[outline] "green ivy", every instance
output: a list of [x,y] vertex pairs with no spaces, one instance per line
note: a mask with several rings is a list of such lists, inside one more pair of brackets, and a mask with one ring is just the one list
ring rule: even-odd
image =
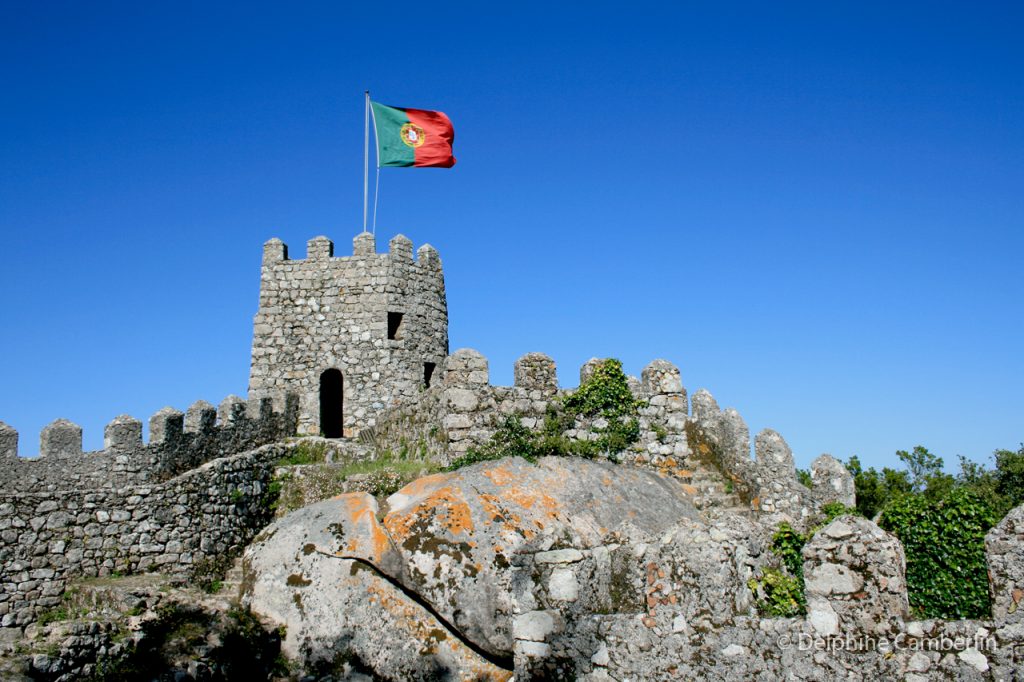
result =
[[903,544],[907,563],[906,574],[910,605],[919,617],[952,619],[985,618],[991,613],[985,556],[984,537],[987,531],[999,521],[998,514],[983,498],[964,488],[954,488],[940,499],[930,499],[923,495],[904,495],[890,501],[878,518],[879,526],[897,536]]

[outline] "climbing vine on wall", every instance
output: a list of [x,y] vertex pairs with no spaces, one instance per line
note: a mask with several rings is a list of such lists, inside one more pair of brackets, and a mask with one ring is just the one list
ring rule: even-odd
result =
[[878,519],[879,526],[897,536],[903,544],[906,558],[906,577],[910,604],[920,617],[953,619],[984,618],[991,613],[984,542],[985,533],[999,521],[999,516],[985,500],[968,490],[957,488],[938,500],[920,495],[904,495],[888,503]]

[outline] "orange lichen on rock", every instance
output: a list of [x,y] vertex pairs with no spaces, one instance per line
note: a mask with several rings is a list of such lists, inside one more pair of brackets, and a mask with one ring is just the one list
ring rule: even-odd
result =
[[400,513],[392,512],[385,517],[384,525],[396,541],[400,542],[412,535],[412,527],[418,522],[431,518],[437,519],[439,523],[453,535],[470,534],[474,528],[471,511],[463,496],[461,489],[451,486],[445,486],[434,491],[411,508]]
[[377,565],[381,564],[386,554],[394,550],[390,537],[376,517],[377,508],[374,498],[366,493],[348,493],[338,497],[345,504],[342,526],[348,539],[347,544],[335,554],[337,555],[356,556],[363,558]]
[[399,490],[394,494],[412,497],[416,497],[421,495],[430,488],[437,484],[445,482],[452,474],[443,472],[422,477],[411,482]]
[[507,464],[500,464],[482,473],[483,475],[492,481],[495,485],[502,486],[508,485],[519,480],[521,476],[515,472],[510,471]]

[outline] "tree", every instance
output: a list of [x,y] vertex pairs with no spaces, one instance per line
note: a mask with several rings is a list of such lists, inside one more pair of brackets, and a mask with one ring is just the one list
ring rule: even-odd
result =
[[1024,503],[1024,443],[1015,451],[999,449],[995,451],[996,472],[995,477],[997,481],[996,490],[1005,498],[1010,509]]
[[880,472],[873,468],[864,470],[858,458],[855,454],[846,462],[846,467],[854,478],[856,497],[856,507],[859,513],[867,518],[872,519],[883,509],[890,500],[897,496],[911,492],[912,487],[907,471],[899,471],[886,467]]

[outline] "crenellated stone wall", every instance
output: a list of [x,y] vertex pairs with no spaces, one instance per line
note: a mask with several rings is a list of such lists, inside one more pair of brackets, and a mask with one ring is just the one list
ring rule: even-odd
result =
[[987,544],[994,603],[991,621],[910,621],[902,549],[899,541],[868,520],[851,516],[840,517],[818,531],[803,550],[809,614],[798,618],[762,618],[755,615],[747,581],[763,561],[769,539],[763,526],[737,516],[720,517],[712,527],[688,520],[658,537],[648,537],[639,530],[623,536],[609,536],[601,546],[586,548],[545,544],[518,555],[514,560],[513,597],[516,676],[524,679],[633,680],[713,679],[743,681],[752,679],[847,680],[896,679],[918,682],[936,679],[1005,681],[1018,679],[1024,664],[1024,635],[1016,609],[1024,583],[1020,570],[1024,533],[1024,506],[1020,506],[988,534]]
[[196,401],[184,414],[170,407],[163,408],[149,418],[150,442],[143,444],[141,421],[127,415],[117,416],[104,429],[104,450],[82,452],[82,428],[68,420],[59,419],[44,427],[40,436],[39,457],[18,458],[18,433],[0,422],[0,489],[25,493],[76,490],[103,490],[148,483],[158,483],[218,458],[242,452],[295,435],[298,410],[296,396],[285,397],[279,411],[275,411],[270,399],[247,402],[236,396],[227,396],[217,409],[205,401]]
[[[707,390],[694,393],[692,416],[678,367],[665,360],[654,360],[643,368],[640,379],[628,378],[633,395],[643,402],[639,412],[640,440],[618,458],[625,463],[651,467],[684,481],[700,507],[744,509],[789,519],[799,525],[809,520],[826,501],[838,501],[853,505],[853,479],[840,462],[824,454],[813,463],[813,490],[798,482],[793,456],[782,436],[767,428],[755,438],[756,459],[751,457],[749,434],[745,423],[734,409],[721,410]],[[515,361],[513,386],[491,386],[488,359],[473,349],[460,349],[445,359],[440,381],[414,401],[381,416],[374,427],[364,430],[360,436],[380,449],[398,451],[402,448],[428,452],[434,459],[446,463],[487,442],[508,416],[516,415],[528,429],[540,428],[548,407],[576,389],[559,389],[555,361],[542,353],[528,353]],[[597,438],[601,420],[581,420],[565,435],[575,439]],[[580,368],[580,382],[585,382],[600,361],[594,357]]]
[[187,575],[221,565],[241,552],[255,534],[272,519],[270,484],[276,462],[288,451],[285,444],[269,444],[246,453],[216,459],[168,480],[150,485],[135,484],[120,488],[103,487],[24,493],[5,488],[0,499],[0,627],[20,627],[34,621],[43,612],[59,605],[68,579],[157,570],[171,575]]

